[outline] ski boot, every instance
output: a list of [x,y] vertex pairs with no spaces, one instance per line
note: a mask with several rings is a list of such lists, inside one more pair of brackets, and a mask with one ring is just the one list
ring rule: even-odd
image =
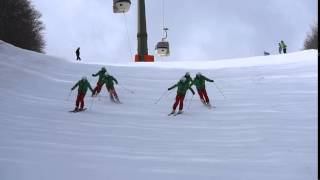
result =
[[175,110],[172,110],[172,112],[167,115],[169,116],[175,114]]
[[183,112],[184,111],[180,110],[176,113],[178,114],[182,114]]

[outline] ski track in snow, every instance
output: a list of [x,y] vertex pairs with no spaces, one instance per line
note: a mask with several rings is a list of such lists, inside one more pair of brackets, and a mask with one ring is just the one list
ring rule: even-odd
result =
[[[120,85],[134,91],[133,95],[119,85],[115,87],[123,104],[111,103],[104,87],[99,98],[92,99],[89,92],[85,99],[87,110],[79,113],[68,113],[74,106],[76,91],[68,98],[69,90],[83,75],[87,75],[93,88],[97,79],[90,76],[102,67],[98,64],[87,64],[68,62],[64,60],[16,48],[1,42],[0,47],[0,132],[0,180],[20,179],[29,180],[68,180],[72,179],[83,180],[117,179],[190,180],[196,179],[207,180],[217,179],[222,180],[268,180],[272,179],[285,180],[317,179],[317,80],[317,51],[305,51],[283,55],[214,61],[119,64],[105,65],[108,71],[118,79]],[[206,83],[207,91],[212,103],[216,108],[208,109],[202,105],[197,94],[193,97],[189,108],[191,93],[186,95],[183,114],[176,116],[166,116],[171,110],[176,91],[168,92],[159,103],[155,104],[156,100],[187,71],[190,71],[193,77],[198,70],[208,77],[212,78],[225,95],[225,100],[213,83]]]

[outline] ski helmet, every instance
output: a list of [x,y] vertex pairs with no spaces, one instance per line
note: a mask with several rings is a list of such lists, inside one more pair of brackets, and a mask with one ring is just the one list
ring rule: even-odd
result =
[[83,75],[82,80],[87,80],[87,78],[88,77],[84,76]]
[[186,78],[184,77],[183,77],[179,80],[184,83],[185,81],[186,83]]
[[200,75],[201,77],[201,73],[199,72],[195,75],[199,77]]
[[101,70],[106,71],[106,68],[104,67],[102,67]]
[[186,72],[185,76],[188,77],[186,76],[190,76],[190,72]]

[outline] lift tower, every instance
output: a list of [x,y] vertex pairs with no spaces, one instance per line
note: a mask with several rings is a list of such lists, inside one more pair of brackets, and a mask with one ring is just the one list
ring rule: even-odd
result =
[[154,56],[150,55],[148,55],[147,33],[146,21],[145,4],[145,0],[138,0],[138,34],[137,32],[138,48],[137,53],[135,56],[135,62],[154,62]]

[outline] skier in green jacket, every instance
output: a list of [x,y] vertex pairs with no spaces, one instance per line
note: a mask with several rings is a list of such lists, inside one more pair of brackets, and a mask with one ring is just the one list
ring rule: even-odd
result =
[[118,83],[118,82],[114,77],[110,75],[106,72],[103,79],[103,84],[105,84],[110,96],[111,101],[114,102],[120,103],[119,99],[114,87],[114,81],[117,85]]
[[282,50],[283,48],[283,53],[286,54],[287,52],[287,46],[282,39],[280,43],[281,45]]
[[194,96],[195,93],[194,90],[191,88],[189,83],[186,77],[182,77],[179,81],[179,82],[167,89],[170,90],[171,90],[177,87],[178,87],[177,92],[175,103],[174,103],[172,112],[169,114],[174,114],[178,105],[179,105],[179,109],[178,114],[181,114],[182,112],[183,107],[183,103],[187,90],[190,90]]
[[[85,76],[83,77],[82,78],[82,79],[77,82],[77,83],[70,89],[73,90],[77,87],[78,87],[78,93],[76,101],[76,106],[74,110],[75,111],[82,111],[84,108],[84,98],[89,87],[92,93],[93,91],[93,90],[90,84]],[[79,106],[80,104],[80,108],[79,110]]]
[[105,73],[107,72],[105,67],[102,67],[100,71],[95,74],[92,74],[93,77],[99,76],[99,78],[97,84],[92,93],[92,96],[97,96],[100,92],[103,85],[103,78]]
[[205,85],[205,81],[212,82],[214,82],[214,80],[212,80],[206,77],[199,72],[198,72],[191,85],[195,85],[199,95],[200,99],[203,104],[211,106],[210,105],[209,99],[207,94]]

